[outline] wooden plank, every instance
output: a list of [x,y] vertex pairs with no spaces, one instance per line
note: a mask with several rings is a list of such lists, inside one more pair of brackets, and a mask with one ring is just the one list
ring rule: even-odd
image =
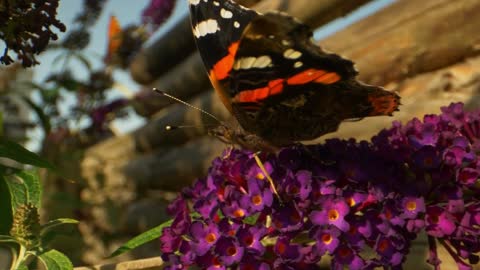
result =
[[362,80],[369,83],[383,85],[422,73],[448,66],[480,53],[480,36],[478,32],[480,25],[480,0],[461,0],[457,1],[441,0],[418,1],[412,0],[402,0],[395,3],[381,11],[343,30],[321,42],[322,46],[331,51],[339,52],[344,56],[355,61]]

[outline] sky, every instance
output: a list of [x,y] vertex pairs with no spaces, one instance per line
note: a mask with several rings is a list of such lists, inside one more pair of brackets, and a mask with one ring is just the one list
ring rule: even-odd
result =
[[[94,70],[104,66],[101,60],[105,53],[107,45],[107,31],[109,19],[111,15],[115,15],[118,19],[122,27],[131,24],[136,24],[140,23],[142,10],[147,6],[150,0],[136,0],[132,1],[122,0],[108,0],[100,17],[97,22],[91,29],[91,40],[89,45],[85,51],[86,56],[92,61],[92,66]],[[379,10],[395,1],[396,0],[375,0],[345,17],[337,19],[315,31],[314,36],[315,40],[320,40],[353,23]],[[73,21],[75,17],[82,9],[83,1],[79,0],[61,0],[58,12],[58,19],[67,25],[67,29],[74,28]],[[61,70],[60,64],[53,64],[54,59],[59,54],[58,50],[42,54],[39,58],[41,64],[34,68],[34,81],[41,82],[54,70]],[[178,0],[173,15],[150,39],[145,45],[146,46],[159,37],[174,26],[177,21],[187,14],[187,0]],[[146,122],[140,117],[136,116],[134,112],[130,110],[129,117],[115,120],[113,126],[122,133],[128,133],[143,125]],[[130,91],[135,92],[142,88],[132,80],[127,71],[116,70],[114,74],[115,81],[127,87]],[[30,131],[29,135],[31,140],[26,147],[32,150],[37,150],[42,137],[41,130],[38,129]],[[86,70],[78,63],[73,63],[72,68],[75,75],[81,78],[86,78],[87,74]],[[65,112],[74,104],[74,97],[66,97],[60,109]],[[108,97],[112,99],[124,95],[121,91],[112,90]],[[59,33],[60,41],[65,34]]]

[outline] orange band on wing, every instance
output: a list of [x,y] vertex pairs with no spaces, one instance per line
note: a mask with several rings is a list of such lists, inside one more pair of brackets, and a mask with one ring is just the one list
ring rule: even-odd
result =
[[290,85],[306,84],[318,78],[328,72],[322,70],[312,69],[308,69],[306,70],[301,72],[287,79],[287,83]]
[[237,51],[238,49],[239,43],[238,41],[236,42],[231,44],[228,49],[228,55],[224,57],[216,63],[211,71],[212,72],[214,73],[217,80],[221,80],[225,79],[228,75],[232,68],[234,63],[234,59]]
[[341,78],[337,73],[333,72],[329,72],[324,70],[312,69],[308,69],[306,70],[301,72],[288,78],[287,83],[290,85],[298,85],[305,84],[310,82],[326,84],[331,84],[336,82],[340,80]]
[[399,104],[399,98],[396,94],[392,93],[390,93],[390,94],[382,96],[374,95],[369,95],[368,99],[371,104],[373,108],[373,110],[370,114],[370,116],[387,115],[391,115],[398,108]]
[[277,79],[270,81],[267,86],[255,89],[242,91],[236,95],[233,99],[234,102],[243,103],[253,103],[261,101],[266,98],[275,95],[282,93],[284,86],[284,82],[290,85],[299,85],[308,83],[312,82],[325,84],[329,84],[334,83],[341,79],[337,73],[332,72],[328,72],[324,70],[308,69],[290,77],[286,80],[282,79]]
[[314,80],[315,83],[330,84],[334,83],[340,80],[341,77],[336,73],[334,72],[331,72],[327,73]]
[[239,103],[254,102],[258,102],[270,96],[280,94],[283,90],[283,85],[284,79],[276,79],[271,81],[270,81],[266,87],[259,88],[251,90],[245,90],[239,93],[234,97],[234,101]]

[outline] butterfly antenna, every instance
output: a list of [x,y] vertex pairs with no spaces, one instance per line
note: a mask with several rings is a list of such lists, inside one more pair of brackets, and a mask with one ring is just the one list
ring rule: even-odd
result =
[[[204,110],[189,103],[182,100],[167,93],[156,88],[153,88],[153,91],[158,93],[169,98],[174,100],[184,105],[199,111],[210,117],[218,122],[223,125],[223,122],[221,121],[216,117],[212,114]],[[168,127],[169,126],[165,127],[168,128]],[[171,125],[170,127],[172,127]]]
[[201,127],[209,127],[214,125],[181,125],[175,126],[171,125],[167,125],[166,127],[165,125],[165,130],[170,131],[178,129],[188,128]]

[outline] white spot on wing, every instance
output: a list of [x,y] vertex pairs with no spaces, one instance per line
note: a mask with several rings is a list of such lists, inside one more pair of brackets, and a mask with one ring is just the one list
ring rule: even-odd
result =
[[244,58],[241,58],[240,61],[241,61],[240,66],[241,69],[247,69],[251,68],[256,59],[255,57],[248,57]]
[[215,6],[219,6],[220,5],[219,2],[215,1],[213,1],[213,3]]
[[291,45],[289,44],[291,43],[287,40],[283,40],[281,41],[282,45],[287,46]]
[[233,24],[235,28],[239,28],[240,27],[240,23],[237,21],[235,21],[234,24]]
[[192,5],[198,5],[200,2],[200,0],[189,0],[189,3]]
[[294,67],[297,68],[301,68],[299,67],[303,66],[303,63],[300,61],[298,61],[294,63]]
[[296,59],[300,57],[301,57],[302,53],[293,49],[290,48],[286,50],[285,51],[283,54],[284,57],[288,59]]
[[270,65],[272,61],[272,60],[269,56],[265,55],[263,56],[257,57],[255,61],[252,66],[252,67],[257,68],[264,68]]
[[263,68],[272,66],[272,58],[266,55],[262,55],[264,56],[254,57],[245,57],[237,59],[234,64],[233,67],[234,70],[244,69],[257,68]]
[[210,19],[200,22],[194,27],[193,32],[196,38],[199,38],[206,35],[214,33],[220,30],[220,29],[216,20]]
[[222,8],[220,12],[222,18],[228,19],[233,17],[233,13],[230,11],[223,8]]

